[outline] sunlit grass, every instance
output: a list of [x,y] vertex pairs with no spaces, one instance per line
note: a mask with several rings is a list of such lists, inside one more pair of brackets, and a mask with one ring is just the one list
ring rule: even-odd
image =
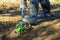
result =
[[[19,7],[20,0],[0,0],[0,10],[4,9],[5,7],[7,9],[11,7]],[[49,1],[51,2],[51,4],[55,5],[56,4],[60,4],[60,0],[59,0],[56,2]]]

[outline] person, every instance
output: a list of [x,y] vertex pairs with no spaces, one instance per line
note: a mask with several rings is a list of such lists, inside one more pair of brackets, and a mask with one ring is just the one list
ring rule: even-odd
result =
[[24,15],[26,10],[27,4],[27,0],[20,0],[20,6],[22,18],[22,21],[24,19]]
[[31,24],[36,23],[36,21],[38,17],[37,17],[39,6],[39,2],[41,4],[42,10],[43,13],[45,18],[50,19],[51,18],[50,11],[51,7],[50,9],[50,4],[49,0],[30,0],[30,14],[26,19],[26,21],[33,23]]

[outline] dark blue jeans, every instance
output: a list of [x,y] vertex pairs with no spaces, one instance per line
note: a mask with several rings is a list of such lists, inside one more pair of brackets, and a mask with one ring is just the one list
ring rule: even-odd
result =
[[38,12],[39,6],[39,2],[41,4],[42,10],[42,11],[44,14],[45,16],[47,13],[51,13],[50,12],[51,7],[50,9],[50,4],[49,0],[30,0],[30,15],[32,16],[36,16]]

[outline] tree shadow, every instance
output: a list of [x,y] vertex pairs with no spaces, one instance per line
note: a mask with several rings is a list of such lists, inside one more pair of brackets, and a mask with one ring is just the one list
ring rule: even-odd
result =
[[51,5],[51,9],[53,9],[60,8],[60,4],[54,4],[56,5]]
[[[32,39],[39,37],[41,40],[44,40],[47,39],[48,37],[52,35],[55,35],[55,33],[57,33],[59,31],[50,26],[57,24],[59,21],[52,24],[50,24],[46,26],[38,26],[40,28],[32,29],[32,30],[26,30],[26,32],[20,33],[20,36],[14,38],[10,38],[9,37],[7,38],[7,35],[6,36],[2,36],[2,40],[32,40]],[[8,30],[9,29],[10,32],[10,34],[12,30],[10,31],[10,29],[9,28],[11,28],[14,29],[14,26],[12,25],[12,23],[7,25],[12,25],[12,27],[11,26],[9,27],[9,26],[7,26],[4,28],[4,30]],[[41,20],[40,23],[46,22],[46,21],[49,21],[49,20]],[[53,40],[58,40],[60,37],[56,37],[56,39]],[[0,31],[1,32],[4,33],[4,31]],[[1,24],[2,26],[3,24]],[[7,32],[9,34],[8,32]],[[50,20],[51,21],[51,20]],[[15,25],[15,24],[14,24]],[[39,24],[38,24],[39,25]],[[9,27],[9,28],[8,28]],[[0,29],[1,30],[1,29]],[[13,34],[12,34],[13,35]],[[53,38],[52,38],[53,39]]]
[[[15,26],[16,24],[13,24],[9,22],[9,23],[7,23],[7,25],[4,24],[1,24],[1,22],[0,23],[1,27],[0,27],[0,32],[5,34],[2,36],[2,40],[31,40],[38,37],[38,36],[41,40],[44,40],[51,36],[51,35],[55,35],[55,33],[57,33],[59,31],[50,26],[57,24],[59,21],[57,23],[54,23],[46,26],[38,26],[40,28],[32,29],[32,30],[26,30],[26,32],[20,33],[20,36],[13,38],[10,39],[10,38],[7,38],[7,34],[11,33],[11,31],[15,28],[14,26]],[[40,18],[37,25],[41,24],[42,23],[44,22],[52,21],[56,19],[60,19],[60,17],[56,17],[59,15],[57,12],[59,12],[60,13],[60,11],[58,11],[56,10],[51,13],[54,13],[55,16],[54,17],[52,17],[53,19],[52,20],[43,19],[41,20]],[[9,16],[13,16],[13,15],[20,15],[20,11],[8,12],[9,13],[12,14],[12,15]],[[55,36],[55,38],[52,38],[52,40],[60,40],[60,36],[59,36],[59,33],[58,36]],[[7,11],[12,10],[12,8],[8,9]],[[57,13],[58,15],[56,16],[56,14],[55,13]],[[5,33],[7,31],[7,34]],[[12,28],[11,30],[10,28]],[[55,9],[55,8],[54,8]],[[16,13],[17,13],[17,14]],[[7,30],[8,30],[8,31]],[[12,34],[13,35],[13,34]]]
[[51,5],[54,7],[51,7],[51,13],[55,15],[55,16],[60,18],[60,4],[55,4],[57,5]]
[[[44,26],[35,30],[29,31],[28,33],[28,31],[24,33],[21,33],[21,35],[15,38],[12,39],[15,40],[19,40],[17,39],[24,40],[31,40],[38,37],[42,39],[40,40],[48,38],[48,36],[53,35],[58,31],[56,30],[55,29],[50,27],[50,25],[47,26]],[[44,32],[45,32],[45,33],[44,34]]]
[[0,33],[1,37],[0,35],[1,39],[2,40],[8,40],[7,35],[11,33],[9,32],[13,32],[12,31],[15,27],[16,23],[6,22],[0,22]]
[[58,35],[58,36],[52,39],[53,40],[60,40],[60,35]]
[[[38,26],[38,28],[30,30],[26,30],[25,32],[20,33],[20,36],[13,38],[9,39],[11,38],[7,38],[5,39],[12,40],[31,40],[35,38],[39,38],[38,37],[42,40],[44,40],[50,37],[52,37],[51,35],[56,35],[54,34],[58,32],[58,30],[57,30],[53,27],[50,26],[57,24],[59,21],[57,23],[55,22],[52,24],[45,26]],[[57,37],[58,39],[60,38],[58,37]],[[52,39],[54,38],[50,38]],[[55,36],[55,37],[56,37],[57,36]],[[56,40],[56,39],[55,38],[55,40]]]
[[7,15],[13,16],[17,15],[21,15],[20,9],[17,7],[9,7],[11,8],[6,9],[8,8],[4,8],[3,10],[0,10],[0,15],[9,14]]

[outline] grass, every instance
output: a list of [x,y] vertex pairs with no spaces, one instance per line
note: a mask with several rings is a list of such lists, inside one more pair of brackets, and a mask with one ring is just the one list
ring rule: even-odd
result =
[[[32,31],[29,31],[27,30],[27,32],[24,33],[15,34],[13,32],[16,25],[15,23],[16,23],[16,21],[20,20],[21,17],[19,13],[21,12],[19,11],[19,0],[15,0],[14,1],[12,0],[12,2],[10,3],[11,0],[4,0],[4,1],[2,1],[0,0],[0,2],[2,2],[2,3],[0,3],[2,5],[0,6],[0,12],[1,14],[0,14],[0,40],[60,40],[60,19],[58,18],[53,17],[54,19],[53,20],[50,20],[49,21],[44,19],[44,20],[41,20],[38,22],[39,24],[37,24],[36,26],[33,26],[33,30]],[[58,13],[59,12],[60,15],[60,11],[58,10],[60,7],[59,5],[58,6],[55,4],[53,5],[53,9],[52,9],[51,13]],[[58,8],[57,10],[55,10],[56,8]],[[8,1],[8,2],[5,2],[5,1]],[[3,13],[3,11],[6,11]],[[7,38],[7,36],[10,36]],[[10,38],[10,37],[13,37],[13,38]],[[56,5],[57,7],[55,7]],[[12,3],[12,2],[14,2]],[[21,34],[19,35],[19,34]],[[16,2],[15,2],[16,1]],[[54,9],[54,10],[53,9]],[[2,13],[1,13],[2,12]],[[18,14],[18,15],[17,14]]]
[[[10,9],[8,8],[13,7],[14,8],[15,7],[19,7],[20,0],[0,0],[0,11],[6,9]],[[58,0],[56,3],[54,2],[49,1],[51,2],[51,6],[53,3],[53,5],[58,4],[60,4],[60,0]]]

